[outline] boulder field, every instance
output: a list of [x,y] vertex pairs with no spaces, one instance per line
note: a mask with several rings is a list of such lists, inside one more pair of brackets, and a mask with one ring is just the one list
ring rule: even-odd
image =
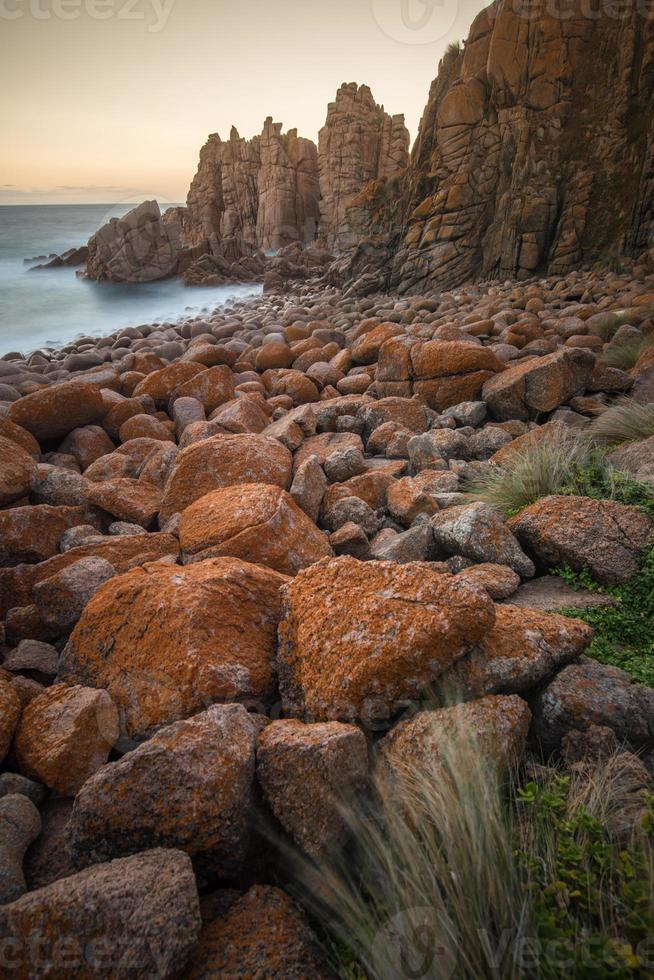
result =
[[[653,537],[654,526],[641,507],[553,492],[508,515],[470,494],[473,481],[506,471],[514,460],[548,439],[563,445],[621,396],[653,400],[654,276],[587,272],[521,282],[489,282],[447,293],[359,298],[316,281],[180,321],[129,328],[104,338],[0,359],[0,926],[0,943],[10,939],[16,977],[65,977],[72,956],[80,976],[330,976],[308,919],[275,877],[289,846],[321,862],[348,840],[341,801],[365,794],[372,775],[444,757],[456,731],[468,731],[482,751],[507,766],[527,753],[557,754],[594,725],[647,755],[654,739],[654,691],[586,655],[594,633],[583,621],[551,612],[574,604],[552,568],[586,569],[606,587],[630,581]],[[612,450],[626,470],[648,474],[654,466],[650,438],[637,451]],[[627,371],[610,365],[607,355],[625,340],[642,344],[643,353]],[[38,926],[41,941],[37,959],[30,938]]]

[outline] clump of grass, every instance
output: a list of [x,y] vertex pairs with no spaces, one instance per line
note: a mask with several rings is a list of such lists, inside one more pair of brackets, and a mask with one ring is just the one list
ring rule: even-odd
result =
[[[459,744],[457,752],[452,749],[438,762],[420,771],[407,765],[394,770],[392,782],[378,774],[375,783],[375,804],[368,809],[348,812],[353,841],[350,851],[305,877],[305,888],[318,919],[328,923],[336,944],[331,946],[332,962],[339,976],[352,976],[352,961],[358,962],[365,976],[379,980],[397,980],[404,977],[489,977],[493,974],[493,938],[502,934],[512,938],[505,952],[510,960],[527,920],[528,896],[522,894],[499,773],[478,753]],[[516,975],[516,963],[503,975]]]
[[462,49],[462,45],[460,39],[449,43],[446,49],[446,54],[456,54],[460,53]]
[[645,351],[654,346],[654,337],[648,336],[634,338],[610,345],[599,355],[599,360],[607,366],[627,371],[632,369]]
[[654,864],[652,856],[654,821],[648,813],[642,827],[629,840],[612,840],[606,821],[612,781],[621,765],[602,762],[603,787],[583,787],[550,766],[535,767],[535,776],[522,784],[508,783],[471,743],[456,739],[444,757],[422,769],[394,769],[392,785],[377,775],[375,803],[369,811],[350,811],[349,820],[354,839],[353,848],[313,871],[303,882],[312,907],[332,938],[326,944],[336,974],[346,978],[443,980],[455,976],[458,980],[593,977],[646,978],[649,974],[647,941],[654,928]]
[[468,483],[464,492],[472,499],[484,501],[492,506],[504,516],[509,517],[542,497],[563,492],[573,481],[578,471],[586,465],[591,455],[592,447],[584,436],[571,433],[555,438],[543,438],[524,449],[514,453],[503,466],[486,472],[483,476]]
[[642,404],[631,398],[621,398],[590,423],[589,435],[597,444],[605,446],[622,444],[627,442],[638,441],[654,435],[654,403]]

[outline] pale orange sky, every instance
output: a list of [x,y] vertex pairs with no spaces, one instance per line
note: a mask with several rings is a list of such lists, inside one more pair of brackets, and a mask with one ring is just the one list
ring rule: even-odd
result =
[[3,148],[0,160],[0,203],[132,202],[155,196],[162,204],[184,200],[196,166],[199,149],[211,131],[227,138],[233,122],[243,137],[258,133],[267,114],[315,140],[340,82],[366,83],[389,112],[403,112],[413,140],[439,60],[448,43],[465,37],[473,17],[484,4],[479,0],[151,0],[0,0],[0,120]]

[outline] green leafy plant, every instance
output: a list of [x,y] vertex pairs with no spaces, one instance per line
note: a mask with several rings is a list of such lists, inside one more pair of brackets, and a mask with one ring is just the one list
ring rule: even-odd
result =
[[584,464],[575,466],[569,483],[562,488],[561,494],[583,496],[595,499],[609,499],[627,505],[640,507],[654,520],[654,487],[636,480],[628,474],[614,468],[608,464],[602,451],[597,449],[590,452]]
[[619,667],[627,672],[635,681],[654,687],[654,548],[650,548],[644,557],[640,569],[630,581],[619,586],[603,588],[597,584],[587,570],[575,572],[568,568],[556,569],[555,573],[559,574],[572,586],[594,592],[603,592],[615,599],[615,605],[599,606],[586,609],[563,610],[561,614],[583,620],[595,630],[595,636],[586,653],[603,663]]
[[541,767],[539,781],[533,781],[517,791],[520,844],[515,854],[525,873],[533,899],[532,916],[540,949],[555,948],[558,964],[542,962],[539,976],[557,978],[567,969],[571,977],[644,977],[649,975],[645,946],[654,924],[654,878],[651,811],[645,815],[642,834],[624,842],[613,840],[607,827],[608,811],[613,796],[611,781],[620,778],[621,762],[619,754],[603,762],[602,774],[584,772],[576,781],[548,767]]

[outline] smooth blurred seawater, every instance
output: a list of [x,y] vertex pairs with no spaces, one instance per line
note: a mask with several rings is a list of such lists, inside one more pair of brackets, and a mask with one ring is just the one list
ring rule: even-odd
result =
[[21,205],[17,206],[0,206],[0,356],[13,350],[26,354],[41,347],[58,347],[82,335],[101,337],[121,328],[159,321],[174,321],[183,316],[210,311],[230,299],[261,293],[261,287],[254,285],[211,287],[186,287],[177,279],[138,285],[96,283],[76,277],[76,268],[30,271],[24,259],[63,251],[86,243],[91,235],[111,217],[124,215],[134,205]]

